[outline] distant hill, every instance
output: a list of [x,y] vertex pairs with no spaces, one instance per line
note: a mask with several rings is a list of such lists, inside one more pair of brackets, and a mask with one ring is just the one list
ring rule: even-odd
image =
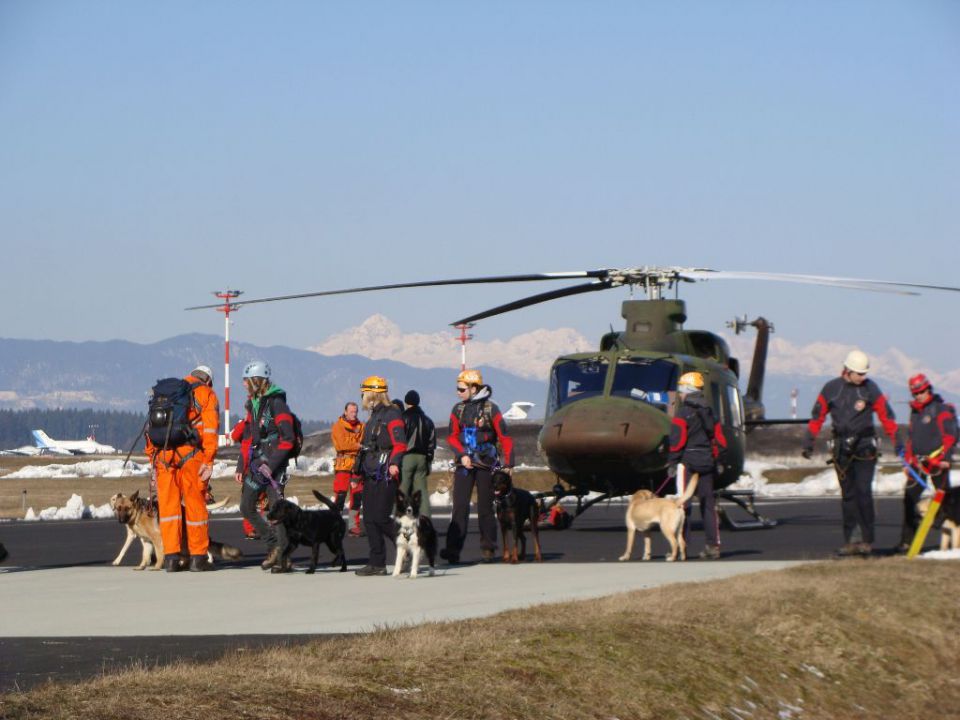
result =
[[[223,339],[215,335],[186,334],[148,345],[125,341],[75,342],[0,339],[0,408],[89,408],[144,412],[149,389],[159,377],[183,376],[199,363],[214,368],[218,393],[223,391]],[[241,342],[231,342],[232,410],[235,416],[244,397],[240,377],[243,366],[252,359],[264,359],[272,366],[275,381],[286,390],[292,407],[303,419],[328,420],[338,417],[346,400],[358,400],[360,381],[370,374],[386,376],[393,396],[402,396],[413,387],[420,392],[424,409],[443,424],[456,398],[454,390],[457,369],[419,369],[391,360],[373,360],[356,355],[325,356],[309,351],[280,346],[263,347]],[[494,389],[494,398],[506,411],[512,401],[527,400],[537,403],[532,415],[541,414],[547,383],[521,378],[502,370],[483,368],[484,376]]]

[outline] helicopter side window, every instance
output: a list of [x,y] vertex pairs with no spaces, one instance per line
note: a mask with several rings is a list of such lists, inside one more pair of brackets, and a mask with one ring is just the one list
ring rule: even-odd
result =
[[671,405],[671,391],[675,391],[677,379],[677,366],[670,361],[639,358],[629,358],[618,361],[611,391],[612,396],[626,397],[647,402],[665,410]]
[[719,384],[715,383],[711,383],[711,402],[715,416],[718,422],[725,425],[728,423],[729,413],[729,406],[725,392],[721,392]]
[[734,385],[729,385],[726,387],[732,425],[737,428],[742,428],[743,424],[743,419],[742,402],[738,387]]
[[608,364],[607,360],[569,361],[555,365],[551,374],[550,399],[548,410],[548,415],[564,405],[577,400],[602,395],[605,381]]

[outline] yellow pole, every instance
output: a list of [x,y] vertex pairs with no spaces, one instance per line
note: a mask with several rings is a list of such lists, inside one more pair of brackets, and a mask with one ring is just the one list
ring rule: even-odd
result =
[[934,520],[945,496],[945,491],[941,489],[937,489],[927,511],[924,516],[907,554],[908,558],[915,557],[922,548]]

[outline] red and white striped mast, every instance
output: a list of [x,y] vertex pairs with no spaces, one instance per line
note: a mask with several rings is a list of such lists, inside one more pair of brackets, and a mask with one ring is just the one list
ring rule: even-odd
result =
[[456,329],[460,330],[460,334],[458,338],[461,344],[461,371],[466,370],[466,342],[474,338],[472,334],[467,334],[467,330],[471,329],[476,323],[461,323],[454,326]]
[[231,429],[230,420],[230,358],[229,341],[230,313],[238,310],[239,306],[235,304],[231,305],[231,301],[241,295],[243,291],[233,290],[225,290],[221,291],[214,291],[213,294],[224,301],[223,305],[216,309],[225,315],[225,359],[224,382],[224,418],[223,433],[224,437],[228,437]]

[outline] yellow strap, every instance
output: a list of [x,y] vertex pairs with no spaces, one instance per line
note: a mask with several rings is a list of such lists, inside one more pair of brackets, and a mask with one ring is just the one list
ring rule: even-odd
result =
[[907,554],[908,558],[915,557],[922,548],[927,536],[944,498],[945,494],[944,490],[937,490],[924,517],[917,531]]

